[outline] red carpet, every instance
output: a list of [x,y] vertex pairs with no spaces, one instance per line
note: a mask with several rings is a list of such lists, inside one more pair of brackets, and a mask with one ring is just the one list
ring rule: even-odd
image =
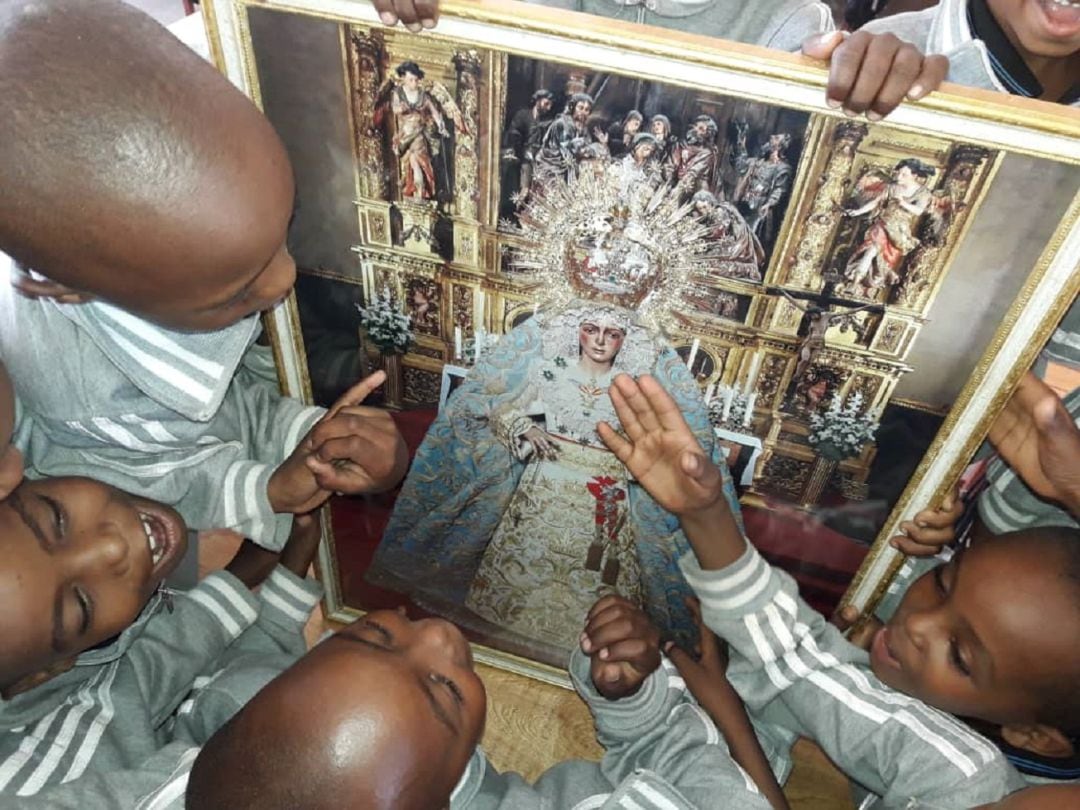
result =
[[[774,504],[768,509],[745,507],[743,513],[748,536],[768,560],[792,574],[798,583],[803,597],[814,608],[828,615],[832,612],[867,552],[867,548],[817,522],[812,516],[783,504]],[[347,605],[367,610],[409,604],[408,600],[398,594],[369,585],[363,579],[393,508],[397,491],[361,498],[337,498],[331,503],[342,594]],[[435,414],[435,410],[423,409],[392,414],[412,454],[418,446]]]

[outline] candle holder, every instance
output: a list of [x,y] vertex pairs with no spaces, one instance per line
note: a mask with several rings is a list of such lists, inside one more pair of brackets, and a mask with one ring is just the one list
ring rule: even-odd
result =
[[745,432],[752,427],[753,416],[757,398],[757,392],[746,393],[740,392],[736,388],[722,385],[715,389],[715,395],[706,400],[706,405],[710,422],[713,426],[737,432]]

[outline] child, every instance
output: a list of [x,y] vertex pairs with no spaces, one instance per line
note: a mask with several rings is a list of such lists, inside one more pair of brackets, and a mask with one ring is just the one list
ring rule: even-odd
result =
[[585,630],[599,645],[591,659],[576,649],[571,660],[571,679],[595,715],[599,739],[608,751],[600,764],[580,761],[557,764],[530,786],[517,775],[496,773],[477,748],[487,707],[484,686],[474,670],[470,649],[457,628],[442,619],[409,620],[402,612],[374,611],[328,639],[267,686],[201,749],[163,751],[143,769],[84,780],[82,809],[107,808],[97,797],[122,795],[126,804],[180,808],[186,786],[186,806],[203,809],[260,807],[429,809],[443,807],[518,810],[580,807],[673,810],[722,806],[759,810],[769,807],[749,778],[732,761],[716,728],[687,696],[669,661],[661,661],[657,633],[640,609],[614,596],[595,605]]
[[[155,753],[177,733],[171,727],[173,714],[190,691],[238,656],[277,654],[291,660],[304,651],[303,627],[321,592],[316,583],[303,579],[318,543],[317,523],[309,517],[297,518],[294,532],[257,597],[227,570],[211,574],[188,593],[168,593],[159,587],[184,552],[187,529],[178,514],[167,506],[131,496],[89,479],[53,479],[21,483],[0,506],[0,634],[5,642],[0,677],[0,805],[11,806],[17,796],[31,796],[66,782],[76,787],[83,775],[131,768]],[[205,739],[226,717],[181,711],[187,738]]]
[[1058,738],[1080,732],[1080,698],[1074,690],[1080,671],[1075,645],[1080,635],[1080,543],[1073,530],[1053,528],[1017,533],[980,544],[914,583],[894,618],[875,638],[869,655],[844,640],[838,631],[800,601],[792,579],[767,565],[746,541],[719,496],[719,473],[705,458],[667,393],[649,376],[636,381],[621,375],[610,392],[626,437],[602,424],[601,437],[657,501],[678,516],[697,557],[682,560],[684,575],[700,597],[705,623],[730,644],[732,659],[727,675],[747,705],[781,778],[788,769],[785,747],[799,734],[813,738],[849,777],[893,807],[915,799],[930,806],[965,808],[999,799],[1024,784],[995,747],[944,711],[1037,737]]
[[371,492],[388,488],[402,478],[407,460],[403,442],[387,413],[354,407],[378,377],[314,427],[322,411],[279,396],[267,350],[251,347],[260,327],[257,314],[287,295],[296,274],[284,240],[295,191],[284,146],[256,108],[212,68],[149,18],[118,0],[0,4],[0,95],[5,111],[0,127],[0,247],[24,266],[16,282],[31,298],[0,294],[0,350],[30,421],[23,444],[31,477],[85,475],[175,506],[194,528],[233,528],[267,548],[281,549],[293,514],[308,512],[333,492]]
[[1080,102],[1080,8],[1075,3],[1051,0],[943,0],[930,8],[873,21],[860,30],[869,34],[891,33],[923,49],[929,54],[943,54],[949,59],[948,80],[956,83],[1077,106]]

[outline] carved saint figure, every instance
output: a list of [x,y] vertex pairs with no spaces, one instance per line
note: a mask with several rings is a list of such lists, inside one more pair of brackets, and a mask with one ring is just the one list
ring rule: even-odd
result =
[[860,243],[854,248],[843,271],[848,291],[872,298],[881,290],[900,281],[898,270],[905,257],[922,243],[918,227],[925,213],[931,215],[931,241],[941,237],[950,205],[946,194],[934,195],[926,186],[935,169],[917,159],[909,158],[898,162],[890,176],[879,170],[868,171],[858,180],[853,196],[853,206],[844,209],[844,215],[849,217],[870,216],[871,220]]
[[628,111],[621,121],[613,124],[609,131],[609,147],[613,157],[618,158],[628,154],[632,147],[635,136],[641,132],[644,121],[642,113],[636,109]]
[[[439,82],[424,82],[425,73],[416,62],[406,61],[397,66],[395,72],[397,81],[389,80],[380,95],[383,100],[389,94],[389,107],[394,116],[395,128],[391,144],[400,166],[402,198],[431,199],[450,195],[448,140],[452,136],[446,122],[448,116],[460,132],[467,131],[462,115],[448,90]],[[378,106],[375,121],[376,126],[381,124],[386,104],[384,100]]]
[[660,167],[666,180],[671,178],[673,169],[674,152],[677,145],[677,138],[673,135],[671,121],[666,115],[658,114],[650,118],[649,131],[656,139],[658,147],[654,153],[652,159],[656,165]]
[[698,115],[686,135],[684,142],[677,147],[673,155],[674,179],[683,199],[700,191],[707,191],[712,187],[717,164],[718,151],[715,143],[717,132],[717,125],[711,117],[706,115]]
[[758,157],[750,158],[746,144],[748,125],[745,121],[736,123],[735,165],[739,178],[732,197],[749,224],[764,244],[770,243],[778,225],[777,218],[773,216],[773,210],[788,191],[792,176],[792,168],[786,157],[786,151],[792,139],[789,133],[775,133],[761,146]]
[[825,334],[834,323],[840,322],[841,329],[853,328],[853,315],[864,310],[882,311],[880,305],[874,304],[832,312],[827,311],[816,305],[800,303],[785,291],[780,291],[793,306],[805,314],[807,321],[807,331],[798,345],[796,351],[798,362],[792,378],[793,382],[797,384],[809,370],[825,345]]
[[542,138],[551,122],[551,113],[554,97],[552,91],[541,89],[532,94],[529,107],[518,110],[513,116],[503,136],[503,149],[502,158],[504,165],[509,169],[517,168],[518,178],[516,200],[517,208],[526,202],[533,177],[535,160],[541,145]]
[[762,278],[760,268],[764,260],[764,251],[757,237],[736,207],[728,203],[719,201],[713,193],[704,190],[696,192],[691,199],[696,216],[710,228],[708,236],[712,247],[707,258],[708,267],[707,274],[711,277],[758,281]]

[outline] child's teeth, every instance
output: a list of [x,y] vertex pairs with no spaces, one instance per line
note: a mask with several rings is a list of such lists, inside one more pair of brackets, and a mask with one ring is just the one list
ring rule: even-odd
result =
[[140,515],[141,521],[151,553],[152,565],[156,565],[160,560],[163,555],[163,549],[157,540],[153,529],[153,525],[148,517]]

